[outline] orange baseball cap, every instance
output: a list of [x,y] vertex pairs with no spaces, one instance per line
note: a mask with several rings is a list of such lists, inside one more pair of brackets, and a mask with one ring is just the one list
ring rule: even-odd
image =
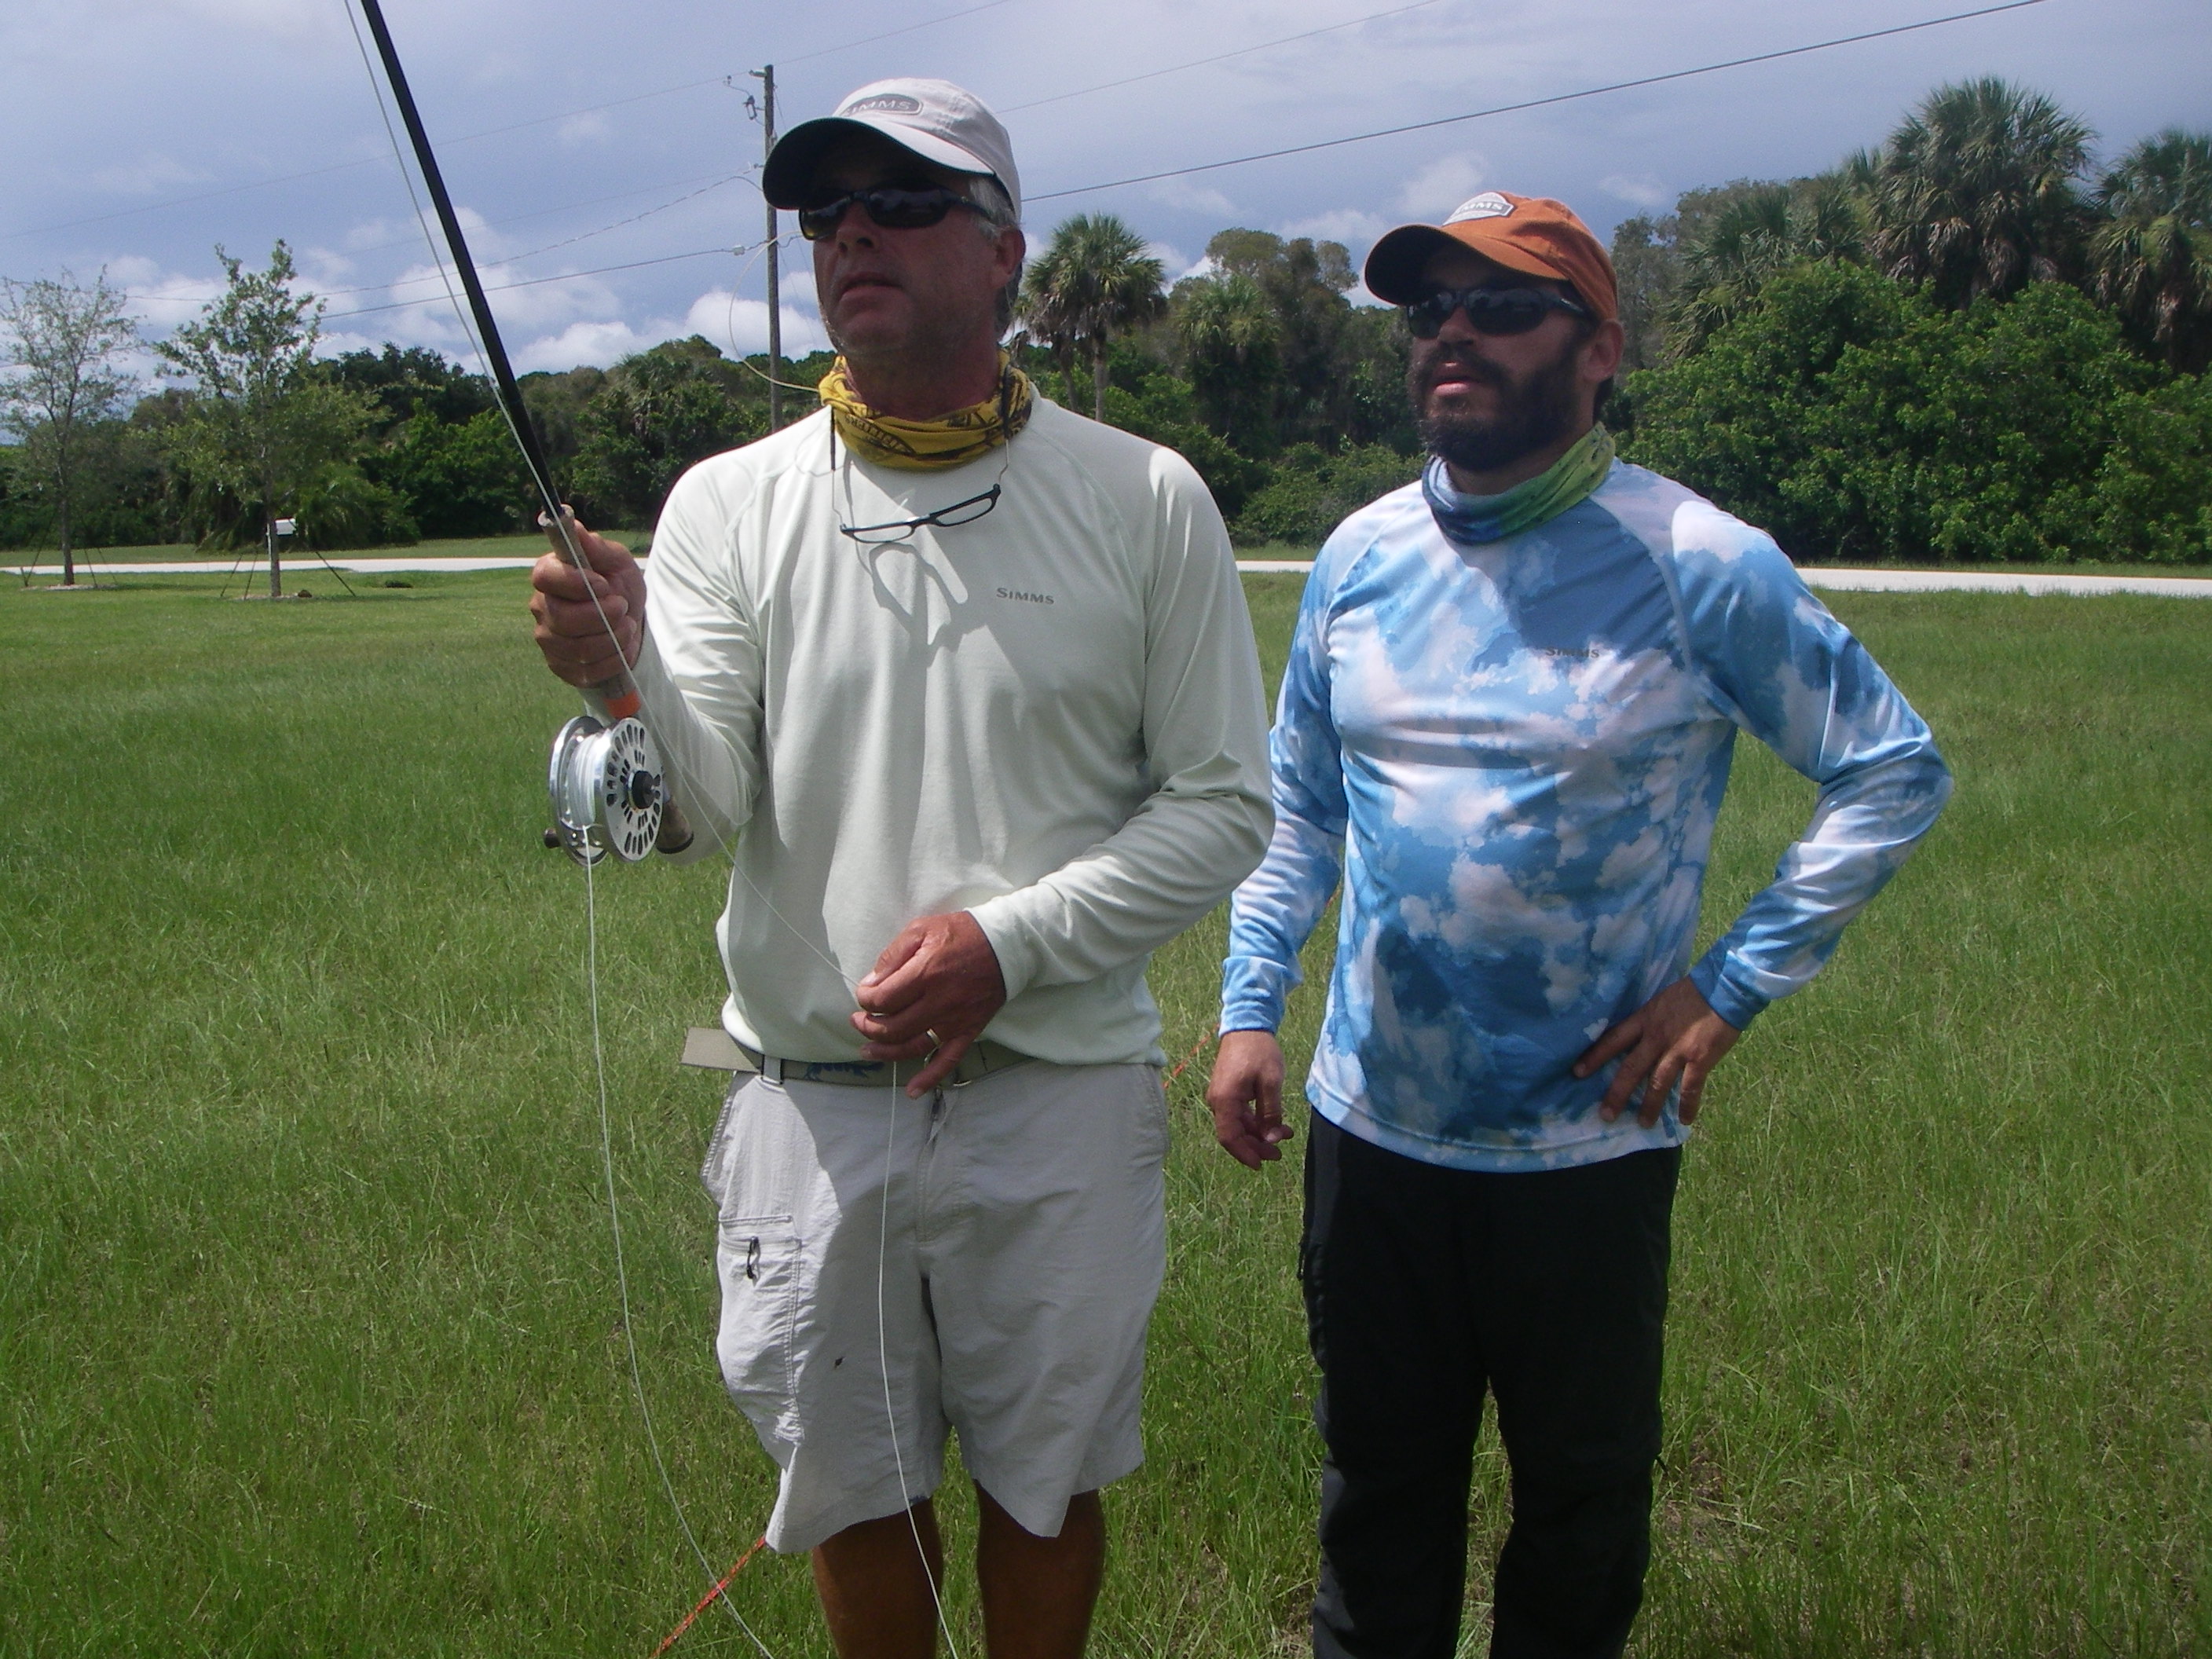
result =
[[1421,297],[1420,272],[1431,254],[1447,241],[1459,243],[1507,270],[1567,283],[1601,319],[1618,316],[1615,275],[1607,249],[1572,211],[1559,200],[1489,191],[1462,202],[1440,225],[1411,224],[1390,230],[1374,245],[1364,264],[1364,280],[1370,293],[1389,303],[1406,304]]

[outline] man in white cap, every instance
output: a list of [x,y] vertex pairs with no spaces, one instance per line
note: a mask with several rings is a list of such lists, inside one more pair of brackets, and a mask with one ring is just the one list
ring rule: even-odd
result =
[[[720,1359],[727,1384],[782,1472],[769,1542],[810,1550],[830,1635],[846,1659],[919,1659],[934,1650],[941,1553],[931,1504],[950,1425],[979,1493],[978,1579],[994,1659],[1062,1659],[1081,1653],[1104,1561],[1099,1488],[1137,1468],[1144,1334],[1164,1266],[1160,1024],[1143,980],[1148,953],[1205,915],[1258,860],[1268,832],[1263,703],[1250,628],[1222,520],[1195,472],[1178,456],[1042,399],[1000,346],[1024,255],[1018,179],[1004,128],[971,94],[939,81],[878,82],[778,142],[763,185],[811,241],[822,317],[841,354],[814,417],[693,468],[675,485],[654,535],[650,584],[619,547],[592,537],[592,579],[702,848],[733,844],[736,866],[720,933],[731,988],[723,1024],[760,1073],[732,1091],[703,1171],[720,1206]],[[556,674],[581,687],[607,679],[618,659],[579,574],[549,557],[534,574],[539,643]]]
[[[1284,1060],[1274,1036],[1308,936],[1340,888],[1336,960],[1311,1071],[1301,1271],[1322,1389],[1321,1575],[1311,1619],[1316,1659],[1449,1659],[1460,1650],[1472,1452],[1487,1394],[1511,1468],[1513,1517],[1492,1584],[1492,1659],[1612,1659],[1628,1639],[1648,1566],[1671,1209],[1682,1150],[1710,1073],[1765,1006],[1804,985],[1936,819],[1951,781],[1924,723],[1768,537],[1668,479],[1618,460],[1596,411],[1621,354],[1613,272],[1603,246],[1562,203],[1492,191],[1464,202],[1441,226],[1401,226],[1377,241],[1364,266],[1369,290],[1402,307],[1413,339],[1408,386],[1431,460],[1422,480],[1354,513],[1319,550],[1293,636],[1271,747],[1278,824],[1266,860],[1234,899],[1218,1056],[1207,1093],[1222,1145],[1255,1169],[1279,1155]],[[1771,884],[1692,966],[1702,880],[1737,732],[1749,732],[1820,787],[1819,807]]]

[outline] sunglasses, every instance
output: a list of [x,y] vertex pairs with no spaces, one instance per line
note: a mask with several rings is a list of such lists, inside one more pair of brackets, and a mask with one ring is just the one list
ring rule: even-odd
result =
[[956,207],[982,213],[987,211],[981,204],[944,185],[912,186],[883,185],[846,192],[827,200],[799,209],[796,216],[802,237],[812,242],[833,236],[848,208],[856,203],[876,227],[890,229],[922,228],[938,224]]
[[1593,314],[1583,303],[1553,290],[1524,287],[1498,289],[1485,288],[1437,290],[1402,307],[1410,331],[1418,340],[1433,340],[1454,313],[1464,309],[1471,326],[1480,334],[1496,337],[1520,335],[1537,328],[1553,310],[1587,319]]

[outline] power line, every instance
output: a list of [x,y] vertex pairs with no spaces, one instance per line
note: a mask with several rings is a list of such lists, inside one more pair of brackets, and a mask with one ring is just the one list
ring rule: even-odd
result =
[[1412,3],[1304,32],[1024,103],[999,108],[1001,116],[1031,109],[1187,70],[1391,17],[1441,3],[1443,0],[1416,0]]
[[[750,167],[733,174],[716,178],[677,198],[620,221],[503,258],[497,263],[508,265],[634,224],[744,177],[754,170]],[[643,193],[643,190],[625,191],[500,220],[483,222],[482,228],[488,228]],[[355,294],[386,291],[409,281],[429,283],[439,279],[434,275],[349,287],[319,289],[319,297],[330,298]],[[350,252],[377,252],[415,240],[410,238],[347,251]],[[125,291],[123,298],[142,301],[164,300],[173,296]],[[647,188],[667,188],[665,185]]]
[[[711,188],[714,184],[724,183],[753,171],[750,167],[737,175],[695,175],[681,180],[661,181],[591,198],[479,222],[479,228],[489,229],[518,223],[531,220],[653,193],[664,190],[704,185]],[[418,237],[404,237],[384,243],[347,246],[342,252],[351,255],[385,251],[415,242]],[[512,256],[520,259],[531,255]],[[585,233],[586,237],[600,233]],[[542,252],[548,250],[541,248],[533,252]]]
[[[339,161],[306,170],[234,185],[154,204],[12,232],[0,233],[0,240],[11,240],[149,213],[379,163],[385,158],[380,155]],[[726,85],[729,77],[719,76],[679,84],[456,137],[448,144],[471,142],[711,85]]]
[[[495,260],[495,265],[509,265],[634,224],[744,177],[750,168],[716,179],[676,198],[619,221],[546,245]],[[432,275],[350,287],[320,290],[325,298],[390,290],[406,282],[426,283],[440,280]]]
[[[722,246],[545,276],[520,280],[498,285],[485,285],[485,293],[494,293],[715,255],[729,256],[747,251],[745,246]],[[410,300],[365,307],[344,312],[325,313],[323,320],[327,321],[434,303],[434,300]]]
[[779,60],[786,66],[831,55],[906,34],[1012,3],[1012,0],[986,0],[983,3],[874,35],[805,53],[785,56]]
[[[363,157],[173,198],[167,201],[0,234],[0,240],[14,240],[196,204],[242,192],[322,176],[380,161],[381,157]],[[446,141],[449,145],[490,137],[708,86],[733,86],[733,77],[725,75],[691,81],[453,137]],[[1011,0],[986,0],[984,3],[890,31],[783,59],[787,64],[808,61],[893,38],[1014,3]]]
[[1790,58],[2044,4],[2048,0],[2008,0],[2002,3],[1927,20],[1606,85],[1322,141],[1073,188],[1034,194],[1026,198],[1032,202],[1054,199],[1314,152],[1517,112],[1552,106]]

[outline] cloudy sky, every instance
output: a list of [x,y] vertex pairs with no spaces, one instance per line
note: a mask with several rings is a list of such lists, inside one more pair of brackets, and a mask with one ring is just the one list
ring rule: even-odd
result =
[[[1002,113],[1016,140],[1035,240],[1073,211],[1120,213],[1180,272],[1218,228],[1237,224],[1343,240],[1357,256],[1390,222],[1440,213],[1483,186],[1562,196],[1601,232],[1699,184],[1813,172],[1879,140],[1917,98],[1943,80],[1995,73],[2050,93],[2095,127],[2106,155],[2166,125],[2212,126],[2206,0],[2058,0],[1883,40],[1271,160],[1109,188],[1113,181],[1563,94],[1968,10],[1989,0],[847,0],[841,5],[527,0],[386,0],[391,26],[520,368],[605,364],[660,339],[698,332],[727,349],[759,350],[767,319],[750,69],[776,64],[781,125],[826,112],[846,90],[888,74],[937,75],[964,82]],[[217,286],[216,244],[258,264],[282,237],[327,306],[328,349],[392,340],[459,350],[462,341],[411,211],[343,0],[9,0],[0,26],[9,96],[0,106],[0,276],[110,273],[153,334],[191,314]],[[803,250],[787,253],[786,349],[820,342]]]

